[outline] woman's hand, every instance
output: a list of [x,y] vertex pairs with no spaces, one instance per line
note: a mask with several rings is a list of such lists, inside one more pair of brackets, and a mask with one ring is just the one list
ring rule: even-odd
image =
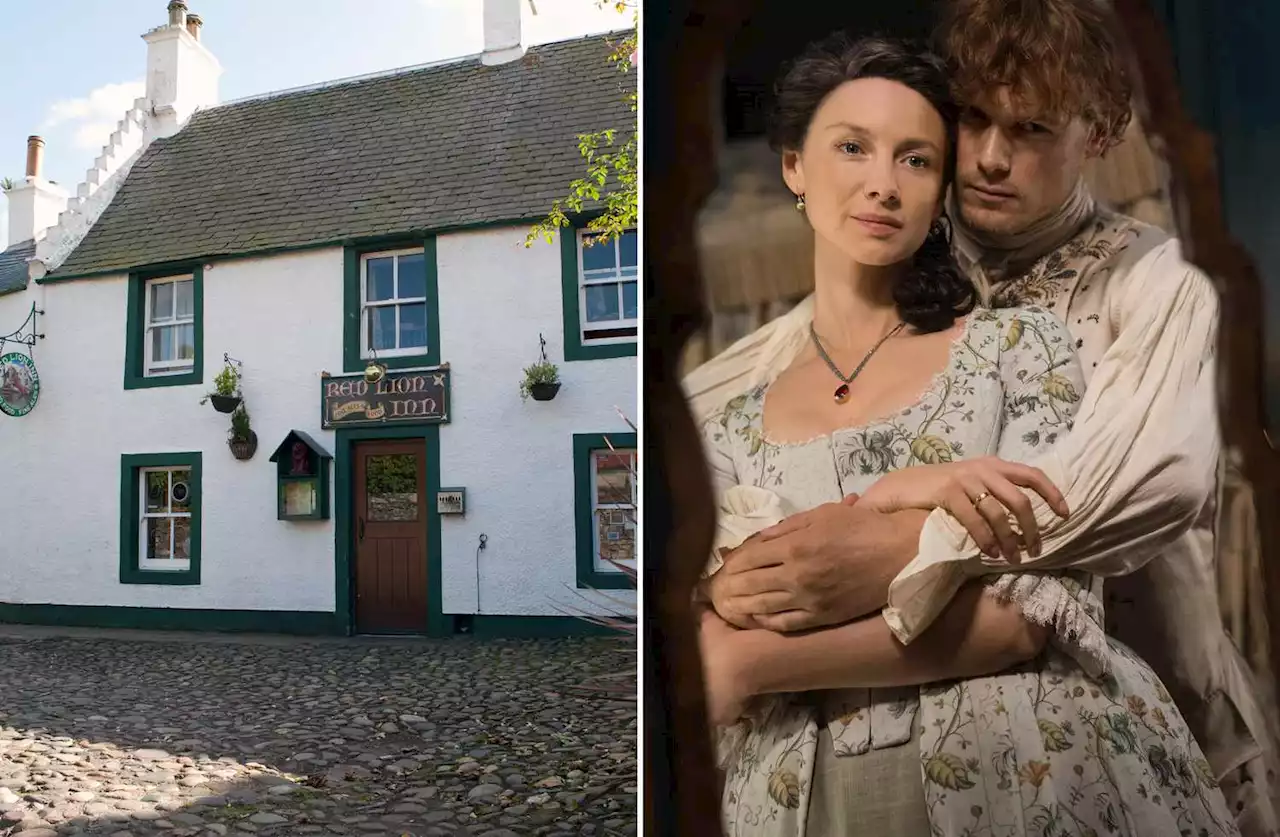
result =
[[1066,517],[1069,512],[1065,499],[1059,490],[1040,469],[991,457],[951,463],[910,467],[882,477],[855,501],[860,505],[867,505],[880,512],[891,513],[911,508],[922,509],[942,508],[958,519],[986,555],[997,559],[1001,553],[1008,562],[1017,563],[1021,557],[1018,537],[1008,521],[1011,513],[1022,532],[1022,543],[1032,557],[1039,557],[1041,545],[1040,533],[1030,502],[1021,489],[1026,488],[1040,495],[1059,516]]
[[710,722],[715,726],[729,726],[735,723],[744,715],[748,701],[754,696],[745,677],[750,663],[745,652],[744,632],[724,621],[709,607],[699,613],[699,636],[707,710]]

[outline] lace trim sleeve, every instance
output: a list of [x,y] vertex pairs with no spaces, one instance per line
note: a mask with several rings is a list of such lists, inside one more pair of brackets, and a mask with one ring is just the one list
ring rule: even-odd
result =
[[1110,672],[1110,648],[1103,624],[1102,607],[1092,588],[1091,577],[1083,573],[1052,574],[1040,572],[1005,573],[984,580],[986,592],[1000,601],[1018,606],[1029,621],[1052,631],[1051,642],[1081,665],[1090,677],[1101,677]]

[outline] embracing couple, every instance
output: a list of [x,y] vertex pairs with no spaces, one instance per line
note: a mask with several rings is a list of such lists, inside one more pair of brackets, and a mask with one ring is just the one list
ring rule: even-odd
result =
[[779,81],[771,134],[785,180],[814,230],[815,291],[809,299],[692,373],[685,386],[700,421],[719,506],[716,551],[707,568],[700,622],[709,711],[720,729],[724,824],[731,835],[850,837],[1272,835],[1270,722],[1260,712],[1247,669],[1223,628],[1216,602],[1213,532],[1219,447],[1214,382],[1217,301],[1208,279],[1183,259],[1176,239],[1095,204],[1081,181],[1084,162],[1118,143],[1130,118],[1132,90],[1111,11],[1097,0],[956,0],[941,35],[941,57],[895,41],[833,37],[809,47]]

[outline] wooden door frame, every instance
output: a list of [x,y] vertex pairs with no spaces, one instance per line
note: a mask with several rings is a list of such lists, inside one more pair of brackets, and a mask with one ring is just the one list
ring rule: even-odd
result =
[[356,443],[367,441],[421,441],[424,446],[426,483],[425,487],[426,513],[423,517],[427,555],[427,619],[425,635],[429,637],[444,637],[450,633],[443,614],[441,577],[442,549],[440,518],[435,505],[435,497],[440,488],[439,424],[399,427],[340,428],[335,431],[334,479],[335,517],[335,617],[344,634],[351,637],[355,630],[353,565],[353,526],[355,498],[352,483],[354,474],[353,461]]

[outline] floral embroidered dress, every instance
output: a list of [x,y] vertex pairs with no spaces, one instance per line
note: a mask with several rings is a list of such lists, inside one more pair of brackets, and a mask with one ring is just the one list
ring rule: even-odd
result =
[[[722,806],[726,830],[733,837],[895,836],[892,832],[859,828],[859,798],[870,803],[885,796],[876,783],[886,772],[884,757],[912,760],[919,768],[896,774],[918,776],[923,788],[893,798],[925,810],[914,817],[938,837],[1238,835],[1209,765],[1160,681],[1143,661],[1104,634],[1100,579],[1081,572],[1025,572],[984,578],[990,593],[1018,605],[1031,621],[1051,628],[1051,644],[1037,660],[998,675],[904,689],[852,689],[781,696],[747,721],[728,769]],[[801,443],[774,443],[762,425],[767,384],[734,398],[704,423],[705,444],[719,494],[738,484],[761,487],[778,494],[788,515],[865,490],[879,477],[897,469],[987,455],[1022,462],[1047,449],[1069,430],[1083,391],[1082,372],[1066,327],[1044,308],[1013,308],[972,312],[947,363],[916,403],[887,417]],[[850,800],[840,822],[811,827],[810,800],[842,795]],[[914,826],[898,826],[901,837],[922,837]],[[840,770],[813,771],[823,761],[841,763]]]

